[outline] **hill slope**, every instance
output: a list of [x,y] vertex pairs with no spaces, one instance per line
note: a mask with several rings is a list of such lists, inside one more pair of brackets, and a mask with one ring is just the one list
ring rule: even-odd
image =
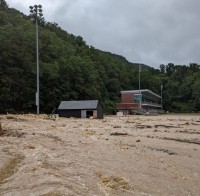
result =
[[[40,68],[40,95],[41,110],[44,112],[51,112],[58,104],[61,100],[86,99],[99,99],[113,111],[114,102],[118,100],[120,89],[127,88],[133,88],[133,81],[130,82],[130,78],[136,73],[136,66],[130,63],[123,57],[106,52],[101,51],[87,45],[82,37],[70,34],[60,28],[57,24],[46,22],[44,19],[40,21],[39,34]],[[14,111],[18,112],[22,111],[27,112],[35,110],[36,73],[35,44],[35,26],[29,18],[15,9],[11,9],[6,6],[1,6],[0,15],[1,19],[0,24],[1,31],[0,36],[1,44],[0,48],[1,52],[0,62],[1,66],[1,87],[0,97],[1,103],[0,112]]]

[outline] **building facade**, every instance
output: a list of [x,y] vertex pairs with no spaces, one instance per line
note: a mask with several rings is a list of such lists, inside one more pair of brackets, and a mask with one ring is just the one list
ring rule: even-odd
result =
[[121,91],[121,102],[116,105],[116,110],[120,112],[123,112],[124,115],[132,114],[142,112],[155,112],[155,113],[161,110],[162,108],[161,101],[162,103],[162,97],[159,95],[147,89],[143,89],[139,90],[135,90]]

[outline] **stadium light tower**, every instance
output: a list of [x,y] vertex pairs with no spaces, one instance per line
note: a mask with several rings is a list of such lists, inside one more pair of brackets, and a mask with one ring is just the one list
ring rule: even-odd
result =
[[35,21],[36,27],[36,53],[37,69],[37,87],[36,98],[37,114],[39,114],[39,56],[38,41],[38,19],[42,17],[43,16],[42,11],[42,5],[36,5],[28,7],[30,8],[30,14],[31,18]]

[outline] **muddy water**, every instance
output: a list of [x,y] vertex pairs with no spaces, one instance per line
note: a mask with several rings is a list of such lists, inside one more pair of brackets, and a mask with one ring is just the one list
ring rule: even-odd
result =
[[190,115],[136,116],[117,117],[113,116],[106,117],[102,120],[86,119],[70,119],[60,118],[56,121],[45,115],[36,116],[32,115],[7,115],[5,116],[0,116],[0,120],[3,131],[0,135],[0,195],[108,195],[200,195],[200,116]]

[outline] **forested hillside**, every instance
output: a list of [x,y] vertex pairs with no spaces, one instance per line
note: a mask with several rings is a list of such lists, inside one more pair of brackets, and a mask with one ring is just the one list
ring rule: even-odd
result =
[[[67,100],[100,99],[107,114],[115,112],[115,103],[119,102],[120,98],[120,90],[138,89],[138,70],[139,64],[128,62],[124,57],[95,49],[93,46],[88,46],[82,37],[73,35],[63,30],[56,23],[47,22],[43,18],[39,25],[39,40],[40,62],[40,106],[41,112],[50,113],[57,107],[60,101]],[[35,33],[35,25],[30,19],[30,17],[25,15],[14,9],[10,9],[4,0],[0,8],[0,113],[13,112],[21,113],[36,112],[35,100],[36,84],[36,66]],[[167,65],[161,65],[159,70],[142,64],[141,79],[141,88],[149,89],[159,94],[161,85],[163,83],[163,102],[165,110],[185,112],[200,110],[200,65],[195,64],[191,64],[187,66],[175,65],[170,63]]]

